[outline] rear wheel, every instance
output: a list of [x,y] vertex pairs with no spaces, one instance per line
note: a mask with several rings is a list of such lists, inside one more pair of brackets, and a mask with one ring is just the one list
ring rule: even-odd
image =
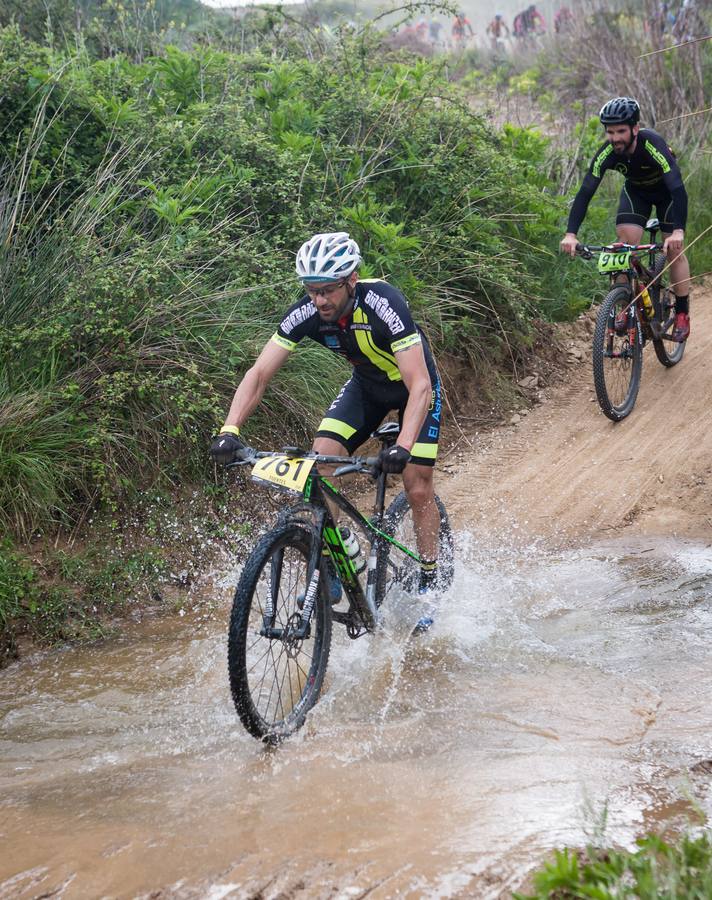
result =
[[[663,325],[668,319],[673,319],[664,334],[670,336],[674,328],[674,314],[675,298],[673,293],[667,286],[667,274],[651,285],[650,292],[654,306],[657,320]],[[685,342],[677,343],[662,338],[658,339],[653,338],[653,346],[658,360],[664,367],[672,367],[682,360],[685,348]],[[665,268],[666,259],[662,254],[658,254],[653,270],[653,275],[658,275]]]
[[633,308],[628,310],[626,328],[617,333],[615,325],[616,319],[627,307],[632,297],[629,286],[619,285],[612,289],[604,299],[598,312],[593,341],[593,368],[594,382],[597,398],[602,410],[607,417],[616,422],[626,417],[633,410],[639,389],[642,366],[642,352],[640,328]]
[[293,523],[284,523],[263,537],[248,558],[236,590],[229,627],[228,662],[231,691],[237,712],[245,728],[255,737],[275,744],[302,726],[308,712],[318,700],[328,661],[332,628],[331,609],[320,586],[317,593],[309,631],[305,637],[299,639],[296,634],[307,589],[308,565],[313,538],[308,530]]
[[[420,573],[420,564],[389,543],[384,543],[379,552],[377,562],[377,606],[381,603],[391,589],[397,585],[408,591],[416,590]],[[384,516],[384,531],[409,549],[416,549],[416,539],[412,511],[405,492],[401,492],[390,504]],[[439,548],[438,553],[438,588],[444,591],[450,588],[454,575],[454,550],[452,533],[446,509],[440,498],[436,496],[435,499],[440,516]]]

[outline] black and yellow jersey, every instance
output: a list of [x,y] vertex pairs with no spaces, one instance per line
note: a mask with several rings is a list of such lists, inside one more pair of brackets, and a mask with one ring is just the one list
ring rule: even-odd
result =
[[322,320],[307,294],[289,308],[271,340],[284,349],[294,350],[302,339],[309,338],[347,359],[354,366],[355,376],[375,386],[402,384],[402,379],[394,354],[418,344],[422,344],[426,363],[433,382],[437,379],[437,371],[427,340],[413,320],[407,301],[400,291],[385,281],[377,280],[360,280],[356,285],[352,311],[337,322],[327,322]]
[[657,192],[668,190],[672,204],[672,215],[675,227],[685,229],[687,214],[687,195],[676,159],[665,140],[652,129],[639,129],[634,150],[631,154],[617,154],[609,140],[597,150],[571,208],[566,232],[576,234],[584,218],[590,201],[607,171],[616,171],[625,177],[625,184],[643,191]]

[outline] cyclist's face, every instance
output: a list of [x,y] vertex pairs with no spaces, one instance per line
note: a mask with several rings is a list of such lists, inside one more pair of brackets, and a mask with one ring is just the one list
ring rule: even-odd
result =
[[627,152],[634,142],[639,129],[637,125],[632,127],[629,125],[624,124],[622,125],[610,125],[606,126],[605,131],[606,135],[613,146],[615,152],[619,154]]
[[351,302],[348,278],[335,283],[331,282],[320,284],[309,284],[306,288],[307,293],[314,304],[322,320],[329,322],[335,322],[345,314]]

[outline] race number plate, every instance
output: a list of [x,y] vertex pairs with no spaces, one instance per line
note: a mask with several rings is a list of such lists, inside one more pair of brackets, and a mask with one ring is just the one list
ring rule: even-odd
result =
[[603,274],[613,272],[624,271],[630,268],[630,261],[631,251],[616,251],[614,252],[602,252],[598,258],[598,271]]
[[280,455],[276,455],[262,458],[255,463],[252,469],[252,479],[259,483],[268,483],[295,493],[302,494],[309,474],[315,462],[313,459],[291,458]]

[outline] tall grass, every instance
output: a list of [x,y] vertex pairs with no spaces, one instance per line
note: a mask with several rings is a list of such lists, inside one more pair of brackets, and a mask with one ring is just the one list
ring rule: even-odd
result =
[[[3,112],[5,157],[0,157],[0,323],[0,440],[5,478],[0,494],[0,523],[25,537],[46,521],[74,518],[96,498],[115,505],[139,486],[205,473],[207,439],[220,422],[236,383],[273,330],[285,305],[298,295],[292,274],[294,250],[309,232],[346,227],[359,240],[366,262],[363,274],[390,279],[404,290],[435,344],[468,358],[479,373],[510,366],[528,342],[529,319],[536,313],[542,264],[536,242],[555,231],[559,205],[545,180],[534,175],[539,144],[532,142],[525,172],[512,150],[472,111],[435,62],[376,64],[380,46],[359,45],[365,64],[355,68],[336,48],[333,57],[311,62],[211,55],[200,62],[175,50],[140,67],[118,60],[96,62],[29,49],[16,34],[0,32],[0,47],[11,65],[0,73],[13,104]],[[280,444],[297,438],[306,444],[319,416],[349,372],[333,353],[302,347],[272,386],[247,435]]]
[[[225,402],[237,378],[275,325],[260,309],[265,288],[218,288],[212,274],[216,260],[177,243],[173,231],[146,229],[143,206],[136,203],[142,175],[152,156],[130,145],[107,155],[92,177],[59,205],[55,200],[67,186],[59,170],[29,188],[28,181],[47,142],[52,139],[53,119],[40,104],[22,152],[5,159],[0,197],[0,530],[26,537],[59,521],[73,521],[88,504],[103,499],[113,503],[144,484],[177,480],[204,469],[207,438],[221,420]],[[275,438],[292,424],[313,422],[316,402],[322,403],[334,366],[306,353],[269,399],[262,417],[262,430]],[[71,143],[66,142],[59,155],[71,153]]]
[[686,177],[685,183],[689,198],[689,219],[686,235],[688,244],[701,236],[690,248],[688,252],[693,277],[712,272],[712,207],[708,199],[712,196],[712,150],[703,149],[687,161],[683,160],[683,173]]

